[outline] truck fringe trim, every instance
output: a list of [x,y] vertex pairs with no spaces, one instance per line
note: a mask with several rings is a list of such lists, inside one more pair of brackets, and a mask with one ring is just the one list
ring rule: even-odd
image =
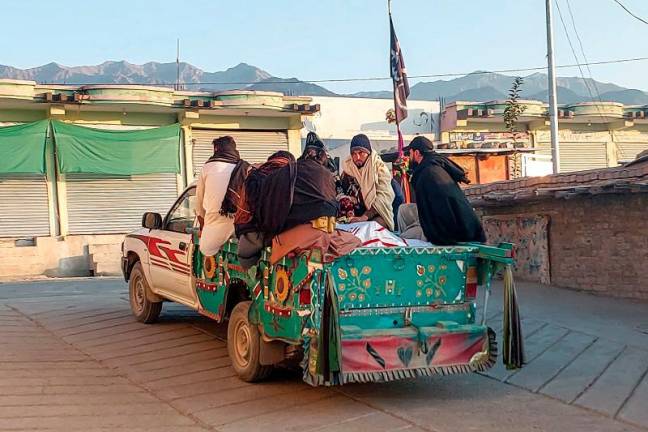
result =
[[433,366],[425,368],[392,370],[372,372],[355,372],[345,373],[344,371],[334,376],[335,382],[325,381],[323,376],[319,375],[314,376],[310,374],[306,368],[304,371],[304,381],[311,385],[316,386],[322,385],[327,386],[337,385],[351,383],[378,383],[429,376],[444,375],[465,374],[475,372],[483,372],[489,369],[497,362],[498,351],[495,332],[490,328],[488,328],[488,355],[472,361],[466,364],[443,366]]

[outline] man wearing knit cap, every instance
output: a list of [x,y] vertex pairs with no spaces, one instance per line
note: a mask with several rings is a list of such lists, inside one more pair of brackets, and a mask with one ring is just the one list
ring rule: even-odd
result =
[[389,230],[394,230],[394,217],[392,204],[395,196],[391,183],[391,174],[389,169],[376,152],[372,150],[369,138],[362,133],[353,137],[350,146],[350,156],[344,162],[341,182],[348,195],[353,195],[352,191],[354,187],[358,189],[359,194],[355,209],[355,217],[350,222],[375,221]]

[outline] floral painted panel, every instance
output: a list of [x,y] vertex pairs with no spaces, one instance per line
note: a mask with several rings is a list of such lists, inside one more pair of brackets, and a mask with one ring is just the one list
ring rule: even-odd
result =
[[528,216],[506,216],[488,217],[484,219],[484,226],[489,244],[497,244],[501,242],[509,242],[514,244],[515,259],[514,274],[524,280],[540,282],[544,284],[550,284],[550,265],[548,243],[548,235],[549,215],[530,215]]

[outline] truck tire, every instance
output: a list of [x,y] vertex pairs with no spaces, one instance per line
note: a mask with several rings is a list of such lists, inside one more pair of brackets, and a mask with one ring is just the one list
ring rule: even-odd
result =
[[228,328],[228,338],[227,340],[228,352],[233,367],[240,379],[247,382],[256,382],[265,379],[272,371],[272,366],[265,366],[260,364],[260,335],[257,327],[253,325],[249,322],[248,315],[251,301],[244,301],[237,304],[232,311],[229,319]]
[[147,282],[140,262],[136,262],[132,269],[129,282],[129,301],[132,313],[139,322],[146,323],[154,323],[158,318],[162,308],[162,302],[153,302],[148,299],[147,292],[150,289]]

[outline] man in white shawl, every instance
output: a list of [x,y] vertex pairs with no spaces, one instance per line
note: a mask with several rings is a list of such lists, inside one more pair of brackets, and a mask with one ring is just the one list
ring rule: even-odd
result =
[[391,183],[392,178],[390,170],[377,153],[372,150],[369,138],[362,133],[353,137],[350,147],[350,156],[345,161],[343,166],[342,185],[348,195],[354,195],[350,192],[355,184],[359,191],[358,203],[354,203],[355,216],[350,222],[375,221],[384,227],[392,231],[394,230],[394,217],[392,204],[395,196]]

